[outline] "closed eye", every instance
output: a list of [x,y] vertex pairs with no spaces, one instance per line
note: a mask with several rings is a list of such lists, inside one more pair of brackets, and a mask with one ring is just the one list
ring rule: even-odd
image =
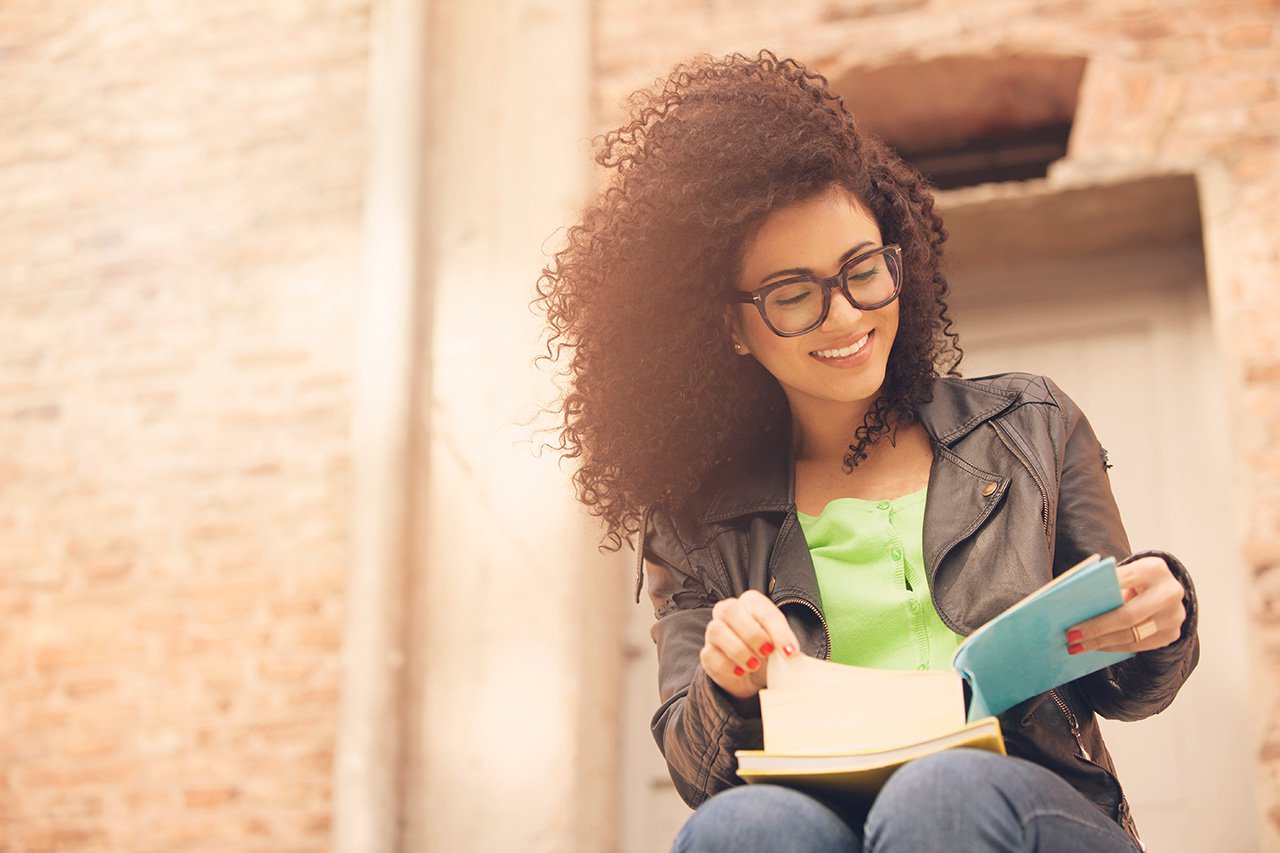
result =
[[798,304],[810,297],[811,293],[806,291],[790,297],[775,299],[774,304],[781,306],[792,306]]

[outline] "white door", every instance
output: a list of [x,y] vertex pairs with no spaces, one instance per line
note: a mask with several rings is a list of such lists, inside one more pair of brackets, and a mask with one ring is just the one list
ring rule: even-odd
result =
[[1237,556],[1233,526],[1227,398],[1215,357],[1200,253],[1192,246],[1183,251],[1068,260],[953,279],[956,324],[966,353],[962,368],[966,377],[1015,370],[1047,374],[1082,407],[1109,454],[1111,481],[1134,549],[1161,548],[1179,556],[1192,572],[1198,593],[1202,650],[1199,666],[1172,706],[1161,715],[1136,723],[1103,722],[1103,728],[1145,844],[1156,852],[1256,849],[1247,664],[1244,568]]

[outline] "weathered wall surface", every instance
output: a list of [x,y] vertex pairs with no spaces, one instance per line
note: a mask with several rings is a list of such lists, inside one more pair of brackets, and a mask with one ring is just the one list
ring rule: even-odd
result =
[[1119,176],[1164,172],[1194,172],[1199,182],[1214,325],[1228,364],[1227,384],[1232,394],[1239,531],[1241,557],[1251,571],[1252,636],[1255,644],[1257,744],[1261,803],[1266,812],[1268,846],[1280,845],[1280,524],[1280,248],[1275,226],[1280,213],[1280,3],[1270,0],[1151,2],[1144,0],[995,0],[956,2],[854,0],[789,2],[706,0],[598,0],[596,116],[602,130],[620,119],[626,93],[666,73],[674,63],[696,53],[757,52],[762,46],[803,60],[835,81],[854,69],[901,64],[954,55],[1047,54],[1085,57],[1088,61],[1068,157],[1050,176],[1061,184],[1086,184]]
[[[0,849],[310,850],[328,847],[349,502],[348,433],[360,258],[369,0],[194,4],[13,0],[0,6],[0,788]],[[1280,5],[1273,0],[1165,3],[1004,0],[792,0],[595,0],[594,112],[602,129],[619,116],[621,97],[691,53],[776,48],[839,78],[850,70],[958,54],[1051,53],[1088,59],[1070,156],[1054,173],[1065,184],[1158,171],[1191,171],[1199,177],[1215,323],[1230,366],[1242,556],[1253,571],[1253,626],[1258,655],[1259,772],[1276,842],[1280,829],[1280,457],[1272,440],[1280,433],[1280,263],[1274,229],[1280,204]],[[543,834],[549,850],[573,832],[556,824]],[[519,629],[490,642],[500,652]],[[481,777],[474,797],[493,792]]]
[[368,2],[159,4],[18,0],[0,7],[0,473],[0,849],[245,850],[320,849],[327,845],[346,538],[349,395],[362,185]]

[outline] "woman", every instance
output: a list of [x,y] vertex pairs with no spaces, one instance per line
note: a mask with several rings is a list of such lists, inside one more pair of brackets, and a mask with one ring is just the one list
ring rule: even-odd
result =
[[[605,521],[613,546],[636,534],[655,609],[661,699],[652,727],[679,793],[697,811],[675,842],[678,850],[862,849],[1131,850],[1139,841],[1094,714],[1132,720],[1163,710],[1189,674],[1197,658],[1193,588],[1182,564],[1164,552],[1131,553],[1107,480],[1105,455],[1080,409],[1048,379],[1022,374],[960,380],[960,350],[949,320],[940,257],[945,234],[922,178],[857,125],[822,77],[764,51],[757,58],[698,59],[634,98],[632,121],[605,136],[597,161],[615,172],[539,283],[556,357],[569,353],[560,449],[580,462],[574,477],[580,499]],[[943,669],[960,638],[1094,551],[1117,556],[1125,604],[1074,628],[1062,640],[1072,654],[1100,649],[1137,652],[1135,657],[1018,705],[1000,717],[1009,758],[959,749],[912,763],[894,775],[869,809],[772,786],[738,787],[734,751],[761,747],[759,693],[772,655],[805,653],[867,666]]]

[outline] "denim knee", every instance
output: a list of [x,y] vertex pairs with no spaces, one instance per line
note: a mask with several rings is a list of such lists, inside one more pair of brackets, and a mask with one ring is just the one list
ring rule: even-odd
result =
[[919,759],[904,766],[891,777],[877,798],[866,823],[868,849],[913,849],[922,844],[930,845],[919,849],[1020,850],[1022,834],[1021,821],[1001,792],[1002,768],[999,763],[1010,760],[986,751],[956,749]]
[[975,789],[999,784],[1010,759],[984,750],[962,748],[949,750],[922,758],[907,764],[894,774],[880,794],[880,798],[929,795],[938,791],[964,790],[967,796],[979,793]]
[[919,759],[904,766],[889,779],[874,803],[866,823],[867,851],[950,849],[1008,851],[1032,849],[1044,851],[1054,850],[1133,851],[1131,843],[1120,827],[1056,774],[1031,762],[978,750],[956,749]]
[[737,853],[786,850],[798,853],[861,850],[861,841],[852,828],[833,811],[817,799],[795,790],[774,785],[752,784],[729,789],[714,796],[699,807],[678,834],[672,848],[673,853],[710,853],[714,851],[733,851]]

